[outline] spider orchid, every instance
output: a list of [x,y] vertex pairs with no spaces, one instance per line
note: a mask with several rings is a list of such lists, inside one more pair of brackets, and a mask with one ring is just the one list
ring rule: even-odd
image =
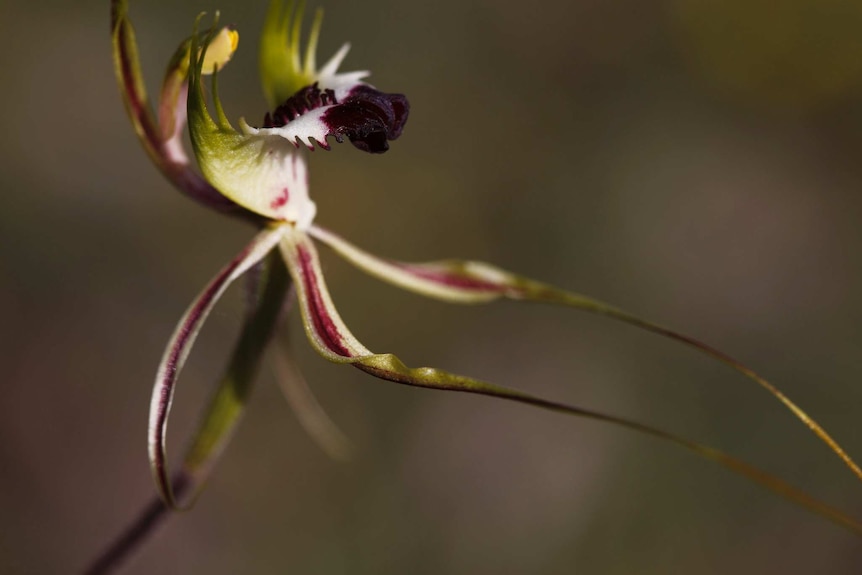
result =
[[[196,29],[171,60],[161,92],[158,121],[150,108],[138,65],[136,43],[124,0],[112,1],[114,56],[119,83],[133,125],[156,166],[183,192],[208,207],[248,221],[259,228],[254,238],[199,294],[180,321],[159,365],[151,404],[148,440],[150,463],[160,497],[170,509],[190,505],[237,422],[264,349],[282,317],[281,310],[295,291],[307,339],[315,350],[329,361],[353,366],[378,378],[412,386],[487,395],[619,425],[670,441],[718,463],[861,535],[861,524],[774,477],[717,450],[638,422],[548,400],[430,367],[409,368],[393,354],[374,353],[357,340],[337,313],[322,273],[316,244],[323,244],[355,266],[381,280],[428,297],[459,304],[478,304],[505,298],[565,306],[601,314],[684,343],[728,365],[768,391],[830,448],[860,480],[862,471],[827,432],[769,382],[725,354],[684,335],[636,317],[604,303],[516,275],[482,262],[449,260],[418,264],[397,262],[368,253],[315,222],[316,208],[308,189],[305,149],[330,149],[329,137],[339,143],[346,139],[363,152],[382,153],[402,133],[410,106],[403,95],[384,93],[364,82],[368,72],[338,72],[348,50],[347,44],[319,69],[315,57],[322,13],[315,16],[304,51],[300,47],[303,5],[272,0],[260,43],[260,63],[264,89],[271,108],[258,127],[241,119],[236,130],[227,118],[218,97],[217,77],[237,48],[238,32],[215,24],[203,34]],[[251,277],[249,314],[224,376],[179,471],[173,477],[168,470],[165,443],[168,418],[178,376],[207,315],[231,283],[244,276]],[[200,174],[192,169],[181,138],[186,123]],[[325,427],[329,423],[313,402],[304,401],[312,419]],[[212,114],[205,95],[202,76],[212,74]]]

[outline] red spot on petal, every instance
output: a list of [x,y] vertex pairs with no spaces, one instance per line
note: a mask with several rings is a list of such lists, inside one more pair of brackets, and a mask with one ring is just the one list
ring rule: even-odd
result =
[[289,191],[287,187],[284,187],[278,196],[270,202],[270,207],[273,209],[278,209],[284,206],[288,203],[289,199]]

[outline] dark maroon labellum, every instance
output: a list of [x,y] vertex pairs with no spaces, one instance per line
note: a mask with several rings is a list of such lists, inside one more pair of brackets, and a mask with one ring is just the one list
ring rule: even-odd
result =
[[300,90],[271,113],[266,114],[263,124],[264,128],[281,127],[305,113],[324,106],[329,106],[321,118],[329,130],[327,135],[333,135],[339,143],[346,136],[357,149],[372,153],[383,153],[389,149],[388,141],[396,139],[400,136],[409,113],[409,102],[403,94],[387,94],[363,84],[354,87],[340,103],[331,89],[321,90],[316,83]]
[[281,127],[305,113],[320,107],[338,103],[334,91],[330,89],[322,90],[318,88],[318,83],[302,88],[282,104],[278,106],[272,114],[267,113],[264,119],[263,128]]
[[393,140],[399,137],[407,120],[409,109],[409,103],[404,95],[383,93],[365,85],[359,85],[338,105],[328,109],[322,119],[332,131],[338,141],[342,141],[340,135],[346,135],[357,149],[372,153],[383,153],[389,149],[388,140]]

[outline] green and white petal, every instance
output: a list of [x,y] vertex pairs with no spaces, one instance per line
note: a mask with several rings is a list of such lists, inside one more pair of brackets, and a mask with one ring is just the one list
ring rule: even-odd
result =
[[214,72],[212,82],[216,120],[210,115],[205,98],[201,78],[208,49],[199,50],[199,41],[195,33],[190,54],[190,70],[188,106],[188,117],[192,145],[201,170],[209,182],[225,196],[249,210],[272,220],[285,221],[303,228],[310,226],[317,209],[308,196],[307,171],[304,158],[297,154],[294,146],[279,136],[245,134],[237,132],[227,120],[218,97],[217,86],[218,75]]
[[497,268],[480,262],[454,260],[424,263],[408,263],[389,260],[373,254],[362,249],[329,230],[318,225],[314,225],[309,230],[309,234],[323,243],[360,269],[383,281],[428,297],[454,303],[484,303],[505,297],[512,276]]

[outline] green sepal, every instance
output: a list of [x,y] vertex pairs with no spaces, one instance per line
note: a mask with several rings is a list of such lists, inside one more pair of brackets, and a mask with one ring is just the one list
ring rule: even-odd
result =
[[198,488],[193,490],[197,493],[205,480],[209,470],[230,437],[243,412],[269,342],[273,339],[290,282],[285,266],[275,251],[264,260],[260,277],[259,300],[248,315],[218,387],[203,416],[183,462],[183,471],[193,477]]
[[206,36],[196,33],[202,15],[197,18],[188,54],[189,62],[189,90],[187,106],[189,128],[191,143],[201,171],[209,182],[224,195],[244,207],[249,207],[240,197],[244,188],[250,181],[247,176],[257,165],[263,149],[263,139],[240,134],[231,125],[225,114],[218,96],[218,72],[212,73],[213,102],[216,113],[216,120],[212,117],[207,106],[202,80],[203,66],[208,43],[216,33],[218,13]]
[[313,83],[316,77],[316,51],[323,15],[322,9],[316,10],[303,59],[301,47],[301,30],[306,0],[271,0],[265,19],[259,47],[259,62],[262,85],[270,109],[277,107],[300,89]]
[[382,379],[406,385],[430,389],[461,392],[499,398],[581,418],[607,423],[670,442],[753,482],[797,505],[846,529],[862,538],[862,524],[841,510],[814,497],[771,474],[713,447],[693,441],[667,431],[629,419],[546,399],[472,378],[429,367],[409,368],[394,354],[374,354],[345,359],[360,370]]
[[296,145],[278,135],[260,135],[238,132],[231,125],[224,112],[218,94],[218,74],[213,69],[212,82],[212,96],[215,118],[209,113],[202,83],[203,65],[209,44],[217,25],[217,15],[212,27],[201,43],[197,31],[200,18],[196,21],[189,58],[190,62],[189,89],[187,116],[192,145],[200,169],[207,181],[225,197],[252,212],[272,220],[287,221],[307,228],[317,209],[308,197],[306,165],[303,158],[296,153]]
[[[128,17],[128,5],[126,0],[113,0],[111,5],[112,29],[112,50],[116,76],[124,104],[133,127],[145,150],[153,162],[166,178],[183,193],[198,202],[222,213],[257,223],[260,217],[242,208],[219,192],[191,168],[182,147],[180,130],[183,125],[176,121],[175,111],[184,80],[180,80],[181,73],[173,61],[168,70],[169,85],[162,95],[162,126],[157,122],[148,98],[141,70],[133,26]],[[188,51],[183,43],[175,56],[185,53],[187,62],[184,66],[188,71]],[[163,112],[166,107],[170,112]]]

